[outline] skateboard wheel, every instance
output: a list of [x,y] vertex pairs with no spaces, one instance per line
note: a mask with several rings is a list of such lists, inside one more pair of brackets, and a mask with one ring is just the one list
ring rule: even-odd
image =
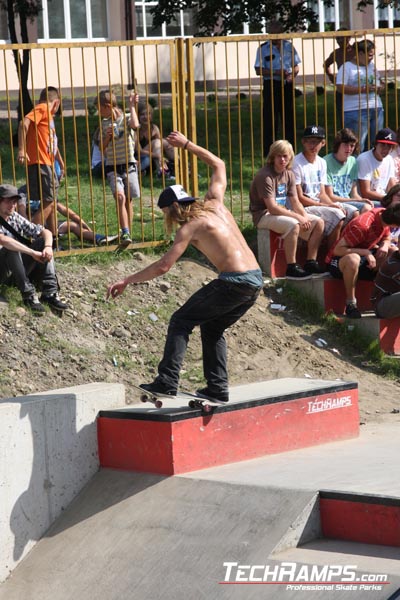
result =
[[202,408],[205,413],[209,413],[212,412],[212,406],[211,406],[208,404],[204,404],[203,403]]
[[190,408],[195,408],[196,406],[196,404],[194,400],[190,400],[188,404]]
[[143,402],[147,402],[149,400],[149,396],[146,394],[141,394],[140,397],[140,401]]
[[155,407],[158,409],[162,408],[163,404],[161,400],[155,400],[154,403]]

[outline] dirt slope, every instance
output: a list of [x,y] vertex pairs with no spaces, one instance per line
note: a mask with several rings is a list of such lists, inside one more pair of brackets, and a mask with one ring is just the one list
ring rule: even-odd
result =
[[[43,317],[34,317],[21,306],[0,304],[0,343],[2,360],[0,366],[0,393],[3,398],[96,381],[121,382],[127,386],[127,398],[135,400],[137,395],[131,384],[153,380],[162,351],[169,315],[198,287],[215,276],[209,268],[190,260],[183,260],[164,277],[145,284],[129,287],[117,301],[104,302],[106,285],[149,263],[151,258],[135,252],[130,259],[106,265],[84,266],[58,261],[57,266],[63,295],[72,306],[61,319],[49,312]],[[261,294],[254,308],[227,333],[230,379],[233,384],[287,377],[339,378],[359,382],[361,421],[400,421],[400,415],[392,411],[400,408],[400,382],[381,378],[362,366],[360,358],[346,355],[346,350],[317,326],[304,324],[294,311],[274,312],[269,307],[272,298],[279,302],[280,298],[275,289],[270,288]],[[194,390],[202,381],[200,336],[195,330],[191,339],[183,372],[183,386]],[[327,348],[319,348],[314,342],[321,336],[328,342]]]

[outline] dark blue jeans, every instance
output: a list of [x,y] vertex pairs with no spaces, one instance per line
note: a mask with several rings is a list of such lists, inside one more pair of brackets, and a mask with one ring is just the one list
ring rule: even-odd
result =
[[163,357],[159,365],[157,381],[173,392],[177,391],[179,380],[179,375],[186,351],[189,337],[195,326],[200,326],[203,356],[203,366],[204,374],[210,393],[228,393],[228,386],[226,344],[223,332],[241,318],[251,307],[257,299],[260,289],[246,284],[238,284],[216,279],[192,295],[186,303],[171,316]]
[[[294,147],[295,143],[294,116],[293,83],[284,83],[282,95],[282,83],[278,80],[263,80],[263,125],[264,129],[263,136],[264,156],[267,156],[271,144],[278,139],[287,139]],[[278,129],[279,120],[281,123],[281,134]]]
[[[55,272],[54,260],[41,264],[28,255],[2,248],[0,251],[0,280],[5,279],[10,275],[12,281],[20,291],[24,299],[31,298],[36,292],[32,280],[38,281],[41,285],[44,295],[51,295],[58,291],[58,284]],[[32,247],[40,252],[43,248],[43,240],[39,239],[32,242]]]

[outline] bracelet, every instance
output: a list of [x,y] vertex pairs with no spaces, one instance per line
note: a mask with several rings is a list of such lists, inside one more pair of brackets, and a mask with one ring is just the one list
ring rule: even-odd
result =
[[45,245],[44,248],[53,248],[53,246],[51,245]]
[[186,150],[189,143],[190,143],[190,139],[189,141],[188,139],[183,148],[185,150]]

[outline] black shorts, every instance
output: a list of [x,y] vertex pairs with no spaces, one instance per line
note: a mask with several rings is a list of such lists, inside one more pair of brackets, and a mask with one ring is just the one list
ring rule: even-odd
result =
[[59,186],[59,182],[55,172],[50,165],[33,164],[28,166],[28,194],[29,200],[41,200],[44,202],[52,202],[57,199],[58,190]]
[[[358,279],[370,281],[375,279],[377,273],[376,269],[370,269],[368,266],[367,260],[365,256],[360,256],[360,262],[358,272]],[[339,264],[339,260],[344,257],[337,256],[333,256],[328,266],[328,270],[333,277],[337,279],[342,279],[344,274],[340,271]]]

